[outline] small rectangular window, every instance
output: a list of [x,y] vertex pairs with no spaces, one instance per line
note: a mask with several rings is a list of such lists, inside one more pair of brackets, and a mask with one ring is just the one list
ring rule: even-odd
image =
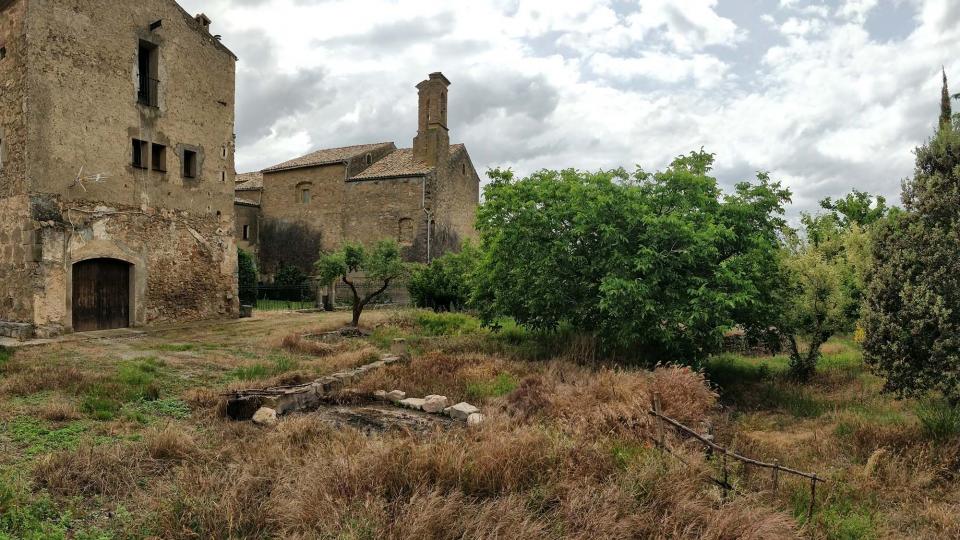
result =
[[144,169],[148,167],[146,161],[148,149],[148,143],[145,141],[134,139],[132,141],[132,166],[138,168]]
[[184,150],[183,155],[183,169],[182,173],[184,178],[196,178],[197,174],[197,153],[190,150]]
[[227,158],[228,153],[227,146],[225,145],[223,145],[221,150],[222,158]]
[[248,225],[243,225],[243,229],[242,238],[245,240],[249,240],[249,232],[250,226]]
[[152,144],[151,166],[153,170],[161,172],[166,172],[166,146],[157,144]]
[[5,48],[6,47],[0,47],[0,60],[4,59],[6,56],[7,52]]
[[138,102],[143,105],[154,107],[158,106],[159,83],[158,78],[158,47],[152,43],[141,41],[138,48],[138,62],[137,66],[138,72]]
[[220,180],[221,182],[225,182],[226,180],[226,175],[225,171],[220,171],[219,176],[220,176]]
[[311,199],[311,193],[309,188],[302,188],[301,191],[301,203],[306,204],[310,203]]

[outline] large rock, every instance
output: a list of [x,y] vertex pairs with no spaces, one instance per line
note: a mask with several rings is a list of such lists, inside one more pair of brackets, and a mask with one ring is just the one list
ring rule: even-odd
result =
[[470,415],[479,412],[478,408],[466,402],[461,402],[445,409],[443,412],[452,418],[459,420],[466,421]]
[[426,400],[422,398],[406,398],[399,402],[402,406],[412,409],[417,410],[422,410]]
[[388,400],[394,403],[398,403],[406,398],[406,393],[399,390],[394,390],[384,395]]
[[421,410],[430,413],[440,413],[449,405],[447,396],[439,395],[427,395]]
[[253,416],[252,420],[255,424],[265,426],[274,426],[278,421],[276,410],[266,407],[262,407],[257,410]]
[[477,426],[481,424],[484,420],[484,415],[477,413],[472,413],[467,418],[467,426]]

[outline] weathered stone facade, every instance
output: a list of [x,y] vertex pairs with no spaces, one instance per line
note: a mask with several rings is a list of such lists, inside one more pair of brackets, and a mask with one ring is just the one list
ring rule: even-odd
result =
[[[237,197],[250,200],[252,190],[260,197],[260,219],[306,223],[322,232],[324,250],[335,250],[344,242],[372,243],[385,238],[394,238],[399,241],[408,260],[423,262],[458,246],[462,241],[475,235],[474,223],[479,197],[480,179],[463,144],[450,145],[447,124],[447,90],[450,83],[441,73],[435,73],[419,84],[418,132],[412,148],[398,149],[393,142],[378,143],[320,150],[265,169],[259,184],[247,178],[238,187]],[[249,211],[237,205],[238,215]]]
[[[234,237],[234,160],[233,149],[235,56],[209,33],[209,18],[189,15],[173,0],[0,0],[0,47],[6,50],[0,62],[0,158],[0,324],[28,326],[30,334],[41,337],[74,330],[75,268],[80,262],[120,261],[130,269],[128,290],[107,291],[126,298],[123,313],[129,326],[237,315],[236,252]],[[98,293],[112,284],[96,283]]]

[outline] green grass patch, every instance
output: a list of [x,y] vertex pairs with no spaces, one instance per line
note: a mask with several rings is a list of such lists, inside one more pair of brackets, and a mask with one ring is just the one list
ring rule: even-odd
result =
[[83,422],[72,422],[60,428],[53,428],[47,423],[32,417],[21,416],[14,419],[4,426],[4,430],[13,442],[26,448],[25,454],[31,456],[57,450],[75,448],[88,428]]
[[451,312],[452,313],[437,313],[430,311],[420,311],[415,314],[414,320],[420,331],[423,335],[432,336],[451,336],[460,335],[478,332],[480,329],[480,323],[478,319],[467,314]]
[[169,399],[145,400],[136,401],[123,404],[120,410],[120,415],[127,419],[135,421],[142,424],[148,424],[158,418],[179,419],[177,420],[189,418],[191,411],[189,405],[180,399],[168,398]]
[[[814,510],[813,523],[824,533],[826,538],[840,540],[861,540],[877,538],[876,521],[876,512],[862,502],[858,502],[857,497],[850,486],[840,485],[838,491],[825,496],[820,492],[821,484],[818,488],[817,503]],[[806,523],[810,499],[810,491],[808,486],[797,486],[791,494],[792,512],[799,523]]]
[[493,379],[485,381],[477,381],[468,383],[466,387],[466,393],[468,397],[475,400],[492,397],[499,397],[507,394],[516,389],[519,383],[516,377],[508,373],[501,373]]
[[165,362],[152,357],[121,363],[118,367],[115,375],[87,390],[80,400],[80,409],[96,420],[106,421],[116,418],[124,404],[136,401],[152,401],[160,398],[160,381]]
[[954,438],[960,433],[960,408],[949,404],[946,400],[930,398],[919,403],[915,411],[920,423],[924,435],[931,439],[940,442]]
[[8,361],[13,357],[13,349],[7,348],[0,345],[0,365],[2,365]]
[[90,528],[74,518],[71,511],[64,508],[62,504],[52,500],[46,493],[32,494],[28,489],[9,478],[0,478],[0,540],[64,540],[68,539],[81,540],[109,540],[115,537],[112,534],[94,527]]
[[251,380],[262,379],[278,375],[298,368],[298,362],[294,359],[288,356],[280,354],[274,354],[268,357],[267,362],[263,362],[257,363],[251,366],[245,366],[237,368],[231,372],[230,377],[234,379],[242,380],[246,381]]

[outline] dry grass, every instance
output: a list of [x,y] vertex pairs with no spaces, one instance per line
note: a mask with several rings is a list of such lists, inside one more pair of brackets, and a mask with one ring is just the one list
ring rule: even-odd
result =
[[80,419],[82,416],[75,403],[62,397],[58,397],[43,404],[37,414],[43,419],[55,422],[60,422]]

